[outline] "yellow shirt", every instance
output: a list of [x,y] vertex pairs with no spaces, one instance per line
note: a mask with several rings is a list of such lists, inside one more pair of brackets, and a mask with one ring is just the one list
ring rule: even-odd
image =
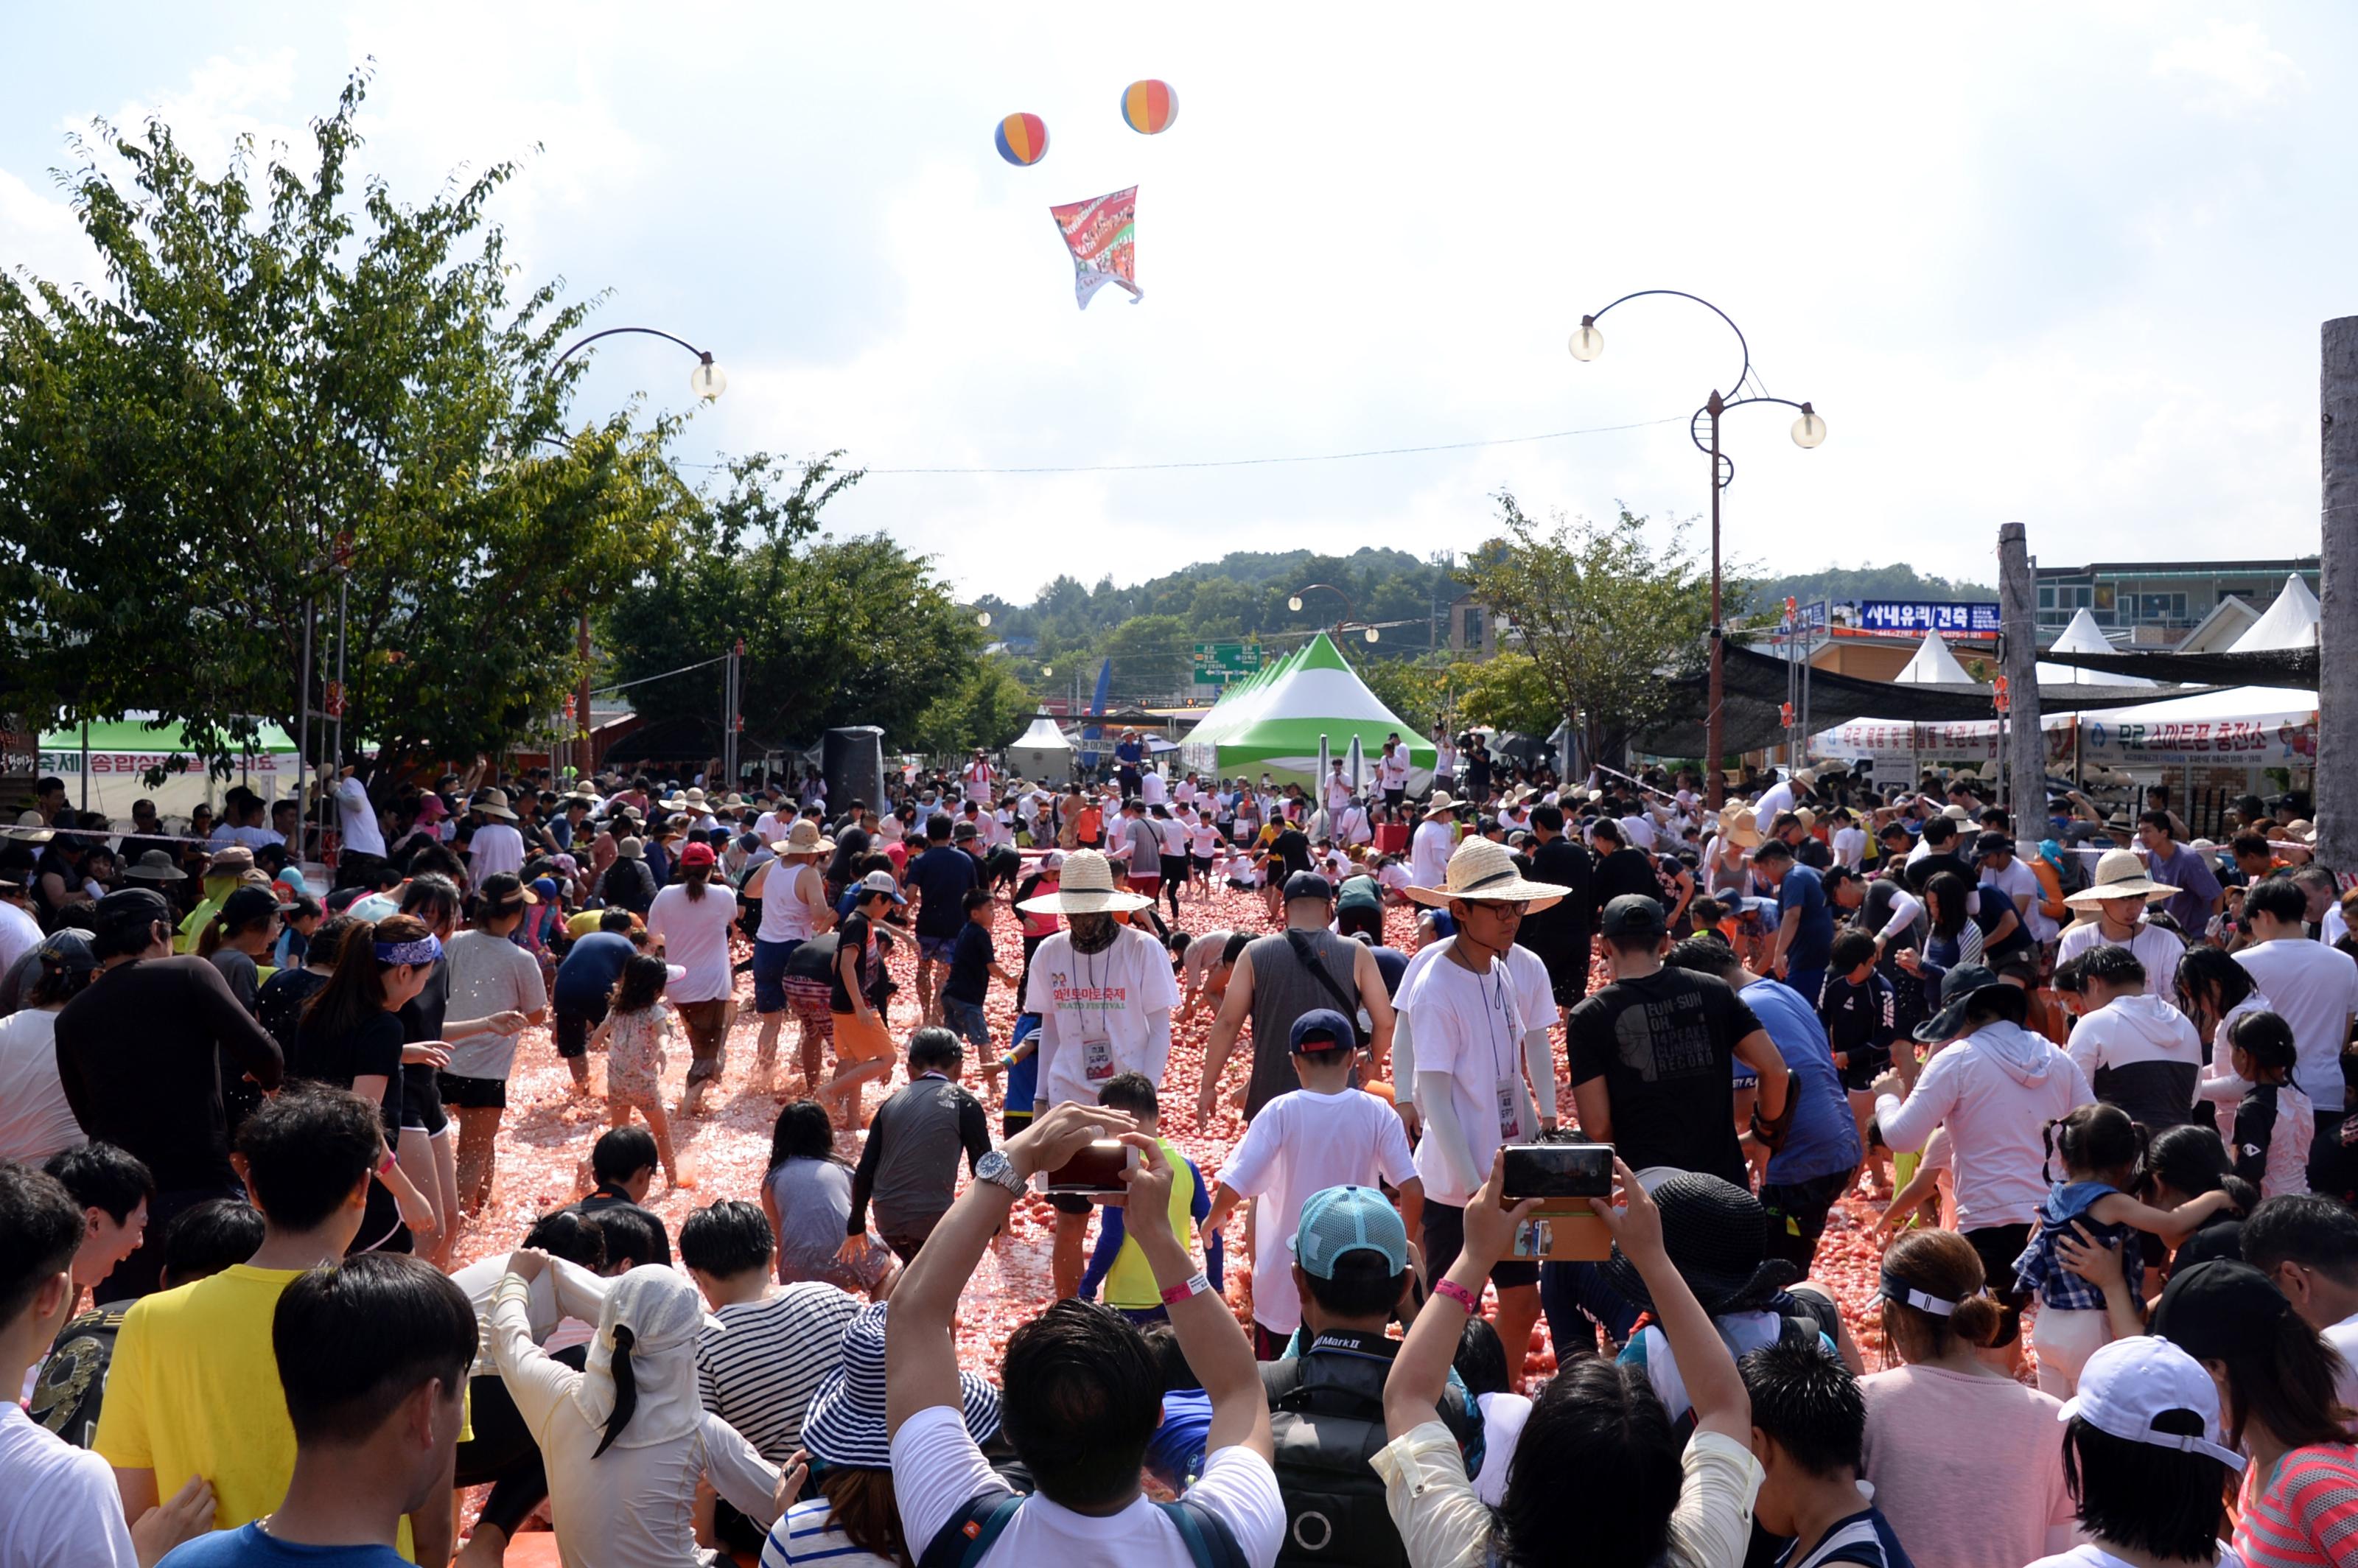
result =
[[577,940],[584,935],[600,929],[604,911],[600,909],[586,909],[570,917],[567,923],[568,935]]
[[[92,1449],[117,1469],[152,1469],[159,1498],[169,1498],[194,1474],[206,1476],[215,1494],[214,1530],[235,1529],[274,1511],[283,1500],[292,1474],[297,1444],[283,1397],[272,1341],[272,1325],[280,1294],[303,1271],[258,1269],[241,1264],[191,1284],[142,1298],[130,1307],[116,1342]],[[403,1519],[398,1547],[405,1558],[412,1555],[408,1519]]]
[[[1104,1281],[1104,1300],[1109,1306],[1133,1311],[1150,1310],[1162,1306],[1161,1293],[1150,1264],[1138,1242],[1126,1235]],[[1169,1206],[1169,1220],[1174,1236],[1184,1241],[1193,1232],[1193,1212],[1196,1193],[1194,1169],[1179,1150],[1167,1140],[1160,1140],[1163,1153],[1174,1171]]]

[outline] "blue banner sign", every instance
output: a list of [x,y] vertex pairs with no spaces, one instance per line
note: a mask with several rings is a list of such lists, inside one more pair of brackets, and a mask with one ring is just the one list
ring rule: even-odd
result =
[[1872,632],[1933,632],[1947,634],[1996,635],[2000,630],[2000,606],[1996,602],[1958,602],[1864,600],[1857,604],[1859,628]]

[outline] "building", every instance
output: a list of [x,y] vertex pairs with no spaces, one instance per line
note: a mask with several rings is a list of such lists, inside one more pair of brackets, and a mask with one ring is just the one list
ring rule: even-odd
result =
[[[2116,643],[2134,647],[2175,648],[2215,615],[2223,602],[2240,599],[2257,611],[2273,601],[2288,576],[2299,574],[2315,589],[2320,585],[2320,558],[2309,557],[2205,562],[2098,562],[2078,567],[2036,566],[2037,617],[2042,641],[2052,640],[2082,607]],[[2232,611],[2225,622],[2238,619]]]
[[1451,652],[1472,654],[1476,660],[1487,660],[1498,653],[1498,616],[1489,607],[1469,595],[1462,595],[1452,601],[1447,610],[1446,645]]

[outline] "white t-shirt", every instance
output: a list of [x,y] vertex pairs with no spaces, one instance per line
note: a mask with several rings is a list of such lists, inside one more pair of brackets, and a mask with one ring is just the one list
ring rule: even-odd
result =
[[[1119,1563],[1123,1568],[1192,1568],[1193,1561],[1172,1521],[1142,1496],[1110,1518],[1076,1514],[1036,1494],[1030,1496],[980,1562],[1010,1568],[1018,1563]],[[978,1496],[1010,1491],[968,1434],[960,1411],[947,1405],[917,1411],[892,1437],[890,1458],[904,1539],[913,1556],[918,1556],[958,1510]],[[1286,1514],[1271,1464],[1246,1446],[1231,1445],[1212,1452],[1186,1496],[1227,1524],[1249,1568],[1271,1568],[1284,1536]]]
[[2358,1012],[2358,960],[2322,943],[2296,938],[2269,941],[2241,950],[2234,955],[2293,1031],[2299,1056],[2292,1079],[2320,1110],[2334,1110],[2344,1104],[2344,1087],[2339,1064],[2352,1013]]
[[[2093,1542],[2084,1542],[2063,1552],[2040,1558],[2028,1564],[2027,1568],[2133,1568],[2126,1561],[2107,1552]],[[2244,1568],[2244,1560],[2223,1540],[2218,1544],[2215,1568]]]
[[2018,858],[2014,858],[2003,871],[1985,865],[1977,868],[1977,883],[1996,886],[2016,903],[2017,910],[2033,939],[2041,942],[2056,939],[2058,928],[2055,922],[2038,910],[2043,892],[2034,872]]
[[[0,1402],[0,1494],[10,1500],[0,1511],[0,1563],[14,1568],[137,1568],[111,1466],[97,1454],[70,1444],[33,1422],[12,1398]],[[1264,1563],[1274,1557],[1273,1541]]]
[[347,777],[336,784],[333,792],[339,813],[339,831],[344,849],[382,858],[387,852],[376,809],[371,802],[366,790],[358,779]]
[[1122,925],[1109,949],[1095,955],[1075,953],[1068,931],[1047,937],[1033,955],[1030,1000],[1042,1012],[1040,1093],[1052,1105],[1074,1102],[1094,1104],[1103,1085],[1120,1073],[1137,1071],[1160,1087],[1168,1057],[1168,1032],[1152,1029],[1149,1019],[1178,1005],[1182,997],[1165,949],[1144,931]]
[[980,802],[990,798],[994,772],[987,762],[974,762],[968,765],[962,772],[965,799]]
[[1409,871],[1399,861],[1395,860],[1380,867],[1375,874],[1375,879],[1382,887],[1396,891],[1404,890],[1412,884]]
[[475,828],[470,845],[472,874],[478,883],[493,874],[520,872],[524,863],[524,840],[517,829],[503,821],[491,821]]
[[1217,1180],[1241,1195],[1258,1200],[1253,1289],[1254,1317],[1279,1336],[1292,1334],[1301,1325],[1299,1300],[1291,1275],[1291,1238],[1298,1227],[1302,1206],[1310,1196],[1329,1187],[1347,1184],[1372,1188],[1380,1182],[1396,1187],[1417,1173],[1401,1118],[1390,1103],[1363,1090],[1349,1088],[1328,1095],[1296,1089],[1271,1099],[1249,1127]]
[[[1524,1095],[1521,1068],[1524,1026],[1518,989],[1503,966],[1494,962],[1487,972],[1477,976],[1454,961],[1432,961],[1418,975],[1404,978],[1396,1005],[1412,1013],[1417,1072],[1447,1074],[1452,1081],[1452,1103],[1476,1173],[1487,1173],[1501,1142],[1529,1139],[1536,1133]],[[1420,1143],[1414,1159],[1428,1201],[1462,1207],[1474,1195],[1441,1151],[1438,1139],[1428,1137]],[[1431,944],[1419,954],[1438,952],[1444,944]]]
[[1837,829],[1831,837],[1830,849],[1837,863],[1852,871],[1859,871],[1863,865],[1868,837],[1863,829],[1855,826],[1849,826]]
[[52,1154],[88,1141],[70,1107],[61,1086],[55,1048],[55,1011],[27,1007],[0,1021],[0,1160],[37,1166]]
[[1221,837],[1217,827],[1206,818],[1192,827],[1189,836],[1190,853],[1196,859],[1209,860],[1215,856],[1221,843]]
[[1391,752],[1379,755],[1377,761],[1378,777],[1381,788],[1388,792],[1405,789],[1409,772],[1409,758],[1405,748],[1396,748]]
[[757,819],[752,830],[764,845],[784,839],[795,817],[795,814],[790,813],[783,818],[774,811],[763,811]]
[[660,890],[651,906],[645,922],[652,939],[662,943],[667,962],[686,968],[686,975],[667,988],[668,1000],[684,1004],[728,998],[733,991],[729,935],[736,913],[736,900],[730,890],[716,881],[708,884],[701,900],[691,901],[685,886],[678,883]]
[[2358,1314],[2321,1330],[2321,1336],[2343,1359],[2343,1371],[2336,1381],[2336,1398],[2346,1408],[2358,1410]]
[[1447,863],[1454,847],[1453,835],[1448,824],[1437,819],[1428,819],[1419,825],[1411,838],[1411,866],[1414,885],[1430,888],[1442,886],[1445,880]]
[[1758,829],[1765,834],[1770,831],[1777,816],[1794,809],[1797,795],[1790,781],[1779,781],[1764,791],[1755,803],[1754,808]]
[[[445,950],[449,979],[449,1018],[477,1019],[507,1010],[528,1013],[546,1009],[547,998],[537,957],[506,937],[470,929],[453,936]],[[457,1076],[504,1080],[509,1075],[522,1035],[492,1033],[475,1034],[452,1044],[449,1072]]]
[[1167,803],[1168,794],[1165,782],[1159,772],[1149,767],[1141,775],[1140,785],[1140,797],[1142,803],[1150,806]]
[[1654,824],[1644,813],[1639,812],[1619,818],[1618,823],[1628,841],[1634,847],[1651,850],[1656,845],[1656,833]]
[[1483,1467],[1471,1478],[1476,1494],[1486,1505],[1496,1508],[1503,1505],[1508,1476],[1516,1445],[1534,1405],[1531,1398],[1511,1393],[1500,1392],[1477,1395],[1476,1403],[1482,1416],[1485,1454]]
[[[2175,996],[2175,977],[2186,949],[2182,938],[2169,931],[2140,920],[2126,946],[2146,968],[2147,993],[2169,999]],[[2099,946],[2117,945],[2103,935],[2101,920],[2072,925],[2062,931],[2058,948],[2059,966]],[[2235,956],[2243,959],[2255,948]]]

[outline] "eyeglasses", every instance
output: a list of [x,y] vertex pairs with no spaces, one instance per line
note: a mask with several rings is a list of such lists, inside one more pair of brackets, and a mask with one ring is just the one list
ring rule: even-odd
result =
[[1524,901],[1467,900],[1468,908],[1484,912],[1498,917],[1520,917],[1527,912],[1528,903]]

